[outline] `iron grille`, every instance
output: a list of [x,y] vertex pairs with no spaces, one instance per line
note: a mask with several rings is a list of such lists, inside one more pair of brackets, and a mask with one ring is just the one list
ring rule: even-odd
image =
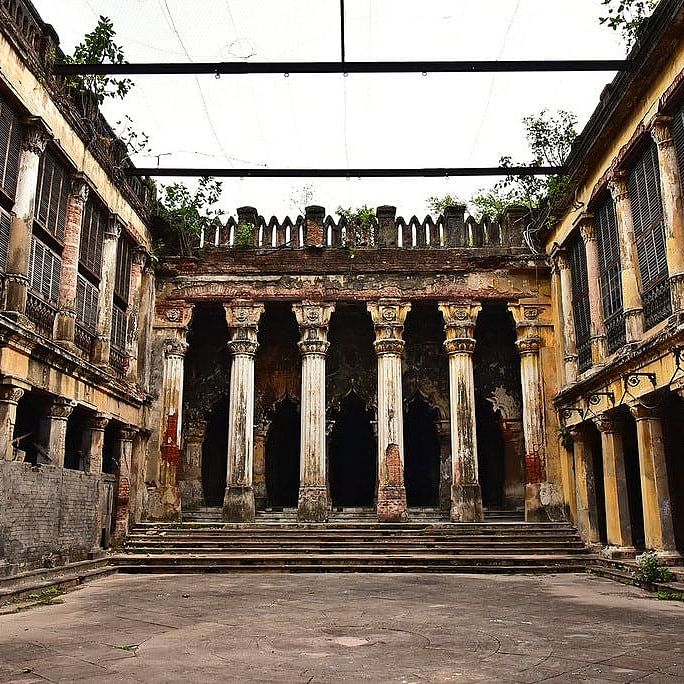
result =
[[588,276],[585,245],[580,235],[575,235],[571,240],[568,246],[569,259],[572,278],[573,309],[575,324],[575,334],[578,358],[578,366],[581,373],[591,367],[592,362],[590,330],[590,318]]
[[54,154],[48,150],[41,159],[39,170],[36,198],[35,221],[40,227],[55,238],[58,242],[63,243],[65,233],[67,208],[70,191],[68,172],[58,161]]
[[611,354],[625,344],[626,336],[623,309],[623,299],[621,277],[621,264],[619,238],[617,224],[617,219],[613,200],[607,192],[598,208],[595,221],[599,254],[600,282],[607,341],[607,350]]
[[101,274],[102,251],[105,231],[108,214],[95,197],[91,194],[84,210],[79,251],[79,263],[93,275],[99,278]]
[[14,199],[16,191],[18,176],[19,161],[23,131],[18,117],[14,110],[10,107],[4,99],[0,97],[0,187],[10,199]]
[[642,284],[642,294],[646,328],[650,328],[669,316],[672,312],[669,291],[669,284],[665,244],[665,232],[661,197],[657,150],[656,142],[651,142],[642,156],[629,173],[628,183],[639,266]]
[[680,175],[680,180],[683,192],[684,190],[684,104],[681,109],[673,116],[672,133],[674,141]]

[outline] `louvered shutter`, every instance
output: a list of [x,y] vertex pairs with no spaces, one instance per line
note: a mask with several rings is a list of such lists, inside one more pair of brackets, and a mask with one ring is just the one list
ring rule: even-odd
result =
[[9,240],[11,220],[10,214],[3,209],[0,209],[0,270],[4,271],[6,270],[9,247]]
[[118,242],[115,287],[115,293],[121,300],[127,304],[128,300],[130,285],[130,278],[133,252],[131,243],[123,234]]
[[59,242],[63,242],[65,233],[67,207],[70,189],[67,170],[61,165],[50,151],[46,151],[41,160],[38,179],[35,220],[41,228],[56,238]]
[[677,157],[682,190],[684,193],[684,104],[673,118],[672,131]]
[[88,330],[94,332],[96,328],[97,314],[98,288],[80,275],[79,274],[77,282],[77,298],[76,305],[77,319],[78,323]]
[[39,239],[33,236],[29,275],[30,288],[45,300],[51,303],[56,303],[58,299],[62,259]]
[[79,254],[79,262],[91,273],[99,279],[101,272],[102,250],[104,238],[105,223],[107,218],[106,212],[95,198],[91,195],[85,208],[84,213]]
[[127,319],[127,314],[122,308],[114,304],[112,312],[112,318],[111,341],[112,346],[120,350],[124,350],[126,345]]
[[18,175],[19,160],[23,130],[17,115],[4,99],[0,97],[0,187],[11,199],[15,197]]
[[591,351],[588,277],[585,244],[581,236],[577,235],[568,244],[568,253],[572,278],[573,309],[575,325],[575,334],[578,358],[578,366],[581,373],[591,366],[592,360]]
[[640,273],[642,282],[645,321],[646,327],[650,328],[671,314],[671,305],[665,243],[665,234],[656,143],[652,142],[629,173],[628,185]]

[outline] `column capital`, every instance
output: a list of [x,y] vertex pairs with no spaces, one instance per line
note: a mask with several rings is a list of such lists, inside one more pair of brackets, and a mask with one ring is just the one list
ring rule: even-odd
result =
[[27,117],[22,122],[24,126],[24,134],[21,145],[22,150],[29,152],[37,156],[42,156],[45,151],[47,144],[52,138],[52,131],[44,120],[39,117]]
[[224,305],[227,321],[229,328],[253,328],[257,330],[259,321],[261,316],[264,311],[264,305],[261,303],[257,303],[245,300],[235,300]]
[[133,251],[133,263],[143,268],[145,267],[148,261],[150,255],[148,251],[141,245],[136,245]]
[[656,420],[660,419],[661,415],[660,409],[657,407],[650,407],[640,402],[636,402],[629,405],[630,412],[637,422],[641,420]]
[[652,120],[650,127],[650,134],[657,145],[661,148],[674,146],[674,140],[672,134],[672,117],[660,114]]
[[374,348],[378,356],[390,355],[399,356],[403,354],[404,346],[403,335],[404,323],[407,315],[411,308],[410,302],[397,299],[383,298],[376,301],[367,303],[367,309],[371,315],[374,324],[376,339],[374,343]]
[[476,342],[475,338],[463,337],[446,339],[443,345],[447,355],[462,354],[473,355],[476,346]]
[[71,179],[71,199],[81,205],[84,205],[88,200],[90,189],[86,176],[81,172],[72,174]]
[[601,414],[593,418],[593,422],[599,432],[607,434],[613,434],[620,433],[623,427],[623,421],[619,418],[614,417],[606,414]]
[[594,219],[594,214],[587,212],[583,212],[574,223],[579,227],[581,237],[585,244],[596,240],[596,233]]
[[122,219],[117,214],[111,213],[109,217],[104,235],[104,240],[118,240],[120,237],[124,226]]
[[541,338],[537,336],[531,336],[518,339],[516,343],[520,356],[533,355],[539,354],[542,344]]
[[88,429],[95,431],[104,432],[108,425],[110,421],[110,417],[105,414],[98,413],[93,415],[89,417],[88,422]]
[[293,304],[293,309],[300,329],[301,339],[298,345],[302,355],[314,355],[321,356],[325,355],[329,346],[327,339],[328,327],[331,315],[334,310],[334,304],[305,301],[299,304]]
[[445,322],[446,339],[444,343],[444,347],[448,355],[459,354],[472,354],[475,347],[474,331],[477,317],[482,305],[478,303],[466,301],[467,302],[440,302],[438,306]]
[[620,169],[611,175],[608,180],[608,189],[613,199],[616,203],[629,199],[629,192],[627,182],[627,176],[625,172]]
[[193,443],[197,444],[202,442],[205,436],[208,422],[205,419],[199,418],[187,422],[185,426],[185,443]]
[[11,404],[17,404],[26,391],[22,388],[17,386],[6,384],[2,384],[0,387],[0,403]]
[[49,417],[54,420],[68,420],[77,404],[77,402],[63,397],[58,397],[53,400],[49,410]]
[[556,270],[561,271],[570,269],[570,265],[567,250],[565,247],[555,244],[551,252],[550,256]]
[[167,338],[164,342],[164,357],[178,357],[183,358],[188,350],[188,345],[185,341],[173,338]]
[[118,436],[120,442],[132,442],[135,438],[139,432],[139,428],[133,425],[122,425],[119,430],[119,434]]

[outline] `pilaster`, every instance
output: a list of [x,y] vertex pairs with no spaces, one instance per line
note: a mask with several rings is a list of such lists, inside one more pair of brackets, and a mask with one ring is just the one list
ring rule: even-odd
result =
[[131,268],[129,294],[128,319],[126,343],[127,370],[126,377],[131,384],[138,384],[139,380],[138,358],[139,348],[141,303],[143,295],[142,288],[143,272],[148,260],[148,255],[144,248],[138,246],[134,252]]
[[118,463],[115,498],[115,521],[113,535],[114,542],[120,545],[128,534],[130,509],[131,473],[133,442],[138,430],[132,426],[125,426],[120,429],[118,442],[119,444]]
[[16,384],[4,383],[0,385],[0,460],[6,460],[10,461],[14,460],[14,449],[13,445],[14,429],[16,418],[17,407],[18,403],[25,393],[26,387]]
[[207,428],[207,421],[200,418],[186,424],[184,431],[184,456],[182,472],[179,484],[182,501],[182,511],[194,510],[204,505],[204,498],[202,486],[202,450]]
[[585,427],[580,424],[569,429],[573,440],[573,448],[575,475],[577,517],[576,522],[578,530],[584,541],[590,545],[600,545],[600,536],[598,524],[598,513],[596,496],[595,477],[593,462],[593,455]]
[[46,458],[49,465],[60,467],[64,467],[65,451],[65,442],[67,422],[76,405],[76,402],[62,397],[57,397],[52,401],[47,416],[43,417],[42,431],[42,440],[45,451]]
[[563,384],[568,385],[576,382],[578,371],[578,360],[576,344],[575,324],[572,303],[572,276],[566,250],[562,248],[556,248],[551,255],[557,272],[560,284],[562,319],[563,371]]
[[86,472],[93,474],[100,474],[102,471],[103,457],[104,437],[105,431],[109,422],[109,416],[102,414],[95,414],[89,418],[83,438],[83,447],[86,458]]

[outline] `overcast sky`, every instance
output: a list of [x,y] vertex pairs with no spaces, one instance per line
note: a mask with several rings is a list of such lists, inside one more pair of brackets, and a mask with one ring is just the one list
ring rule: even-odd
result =
[[[227,76],[139,77],[125,101],[107,100],[103,111],[112,124],[127,113],[150,137],[151,157],[139,155],[133,159],[140,166],[402,167],[496,165],[503,154],[524,161],[528,156],[521,119],[544,108],[573,110],[583,125],[596,105],[602,88],[614,76],[611,72],[568,74],[478,74]],[[602,0],[346,0],[348,60],[585,59],[623,58],[624,49],[615,33],[598,24]],[[45,20],[54,25],[68,54],[103,14],[112,18],[128,61],[201,61],[247,59],[254,61],[339,60],[339,0],[32,0]],[[256,206],[263,215],[296,213],[306,184],[313,187],[312,203],[323,204],[331,214],[339,206],[395,204],[402,215],[426,214],[426,197],[450,193],[466,198],[496,179],[285,179],[225,179],[222,204],[227,213],[244,204]]]

